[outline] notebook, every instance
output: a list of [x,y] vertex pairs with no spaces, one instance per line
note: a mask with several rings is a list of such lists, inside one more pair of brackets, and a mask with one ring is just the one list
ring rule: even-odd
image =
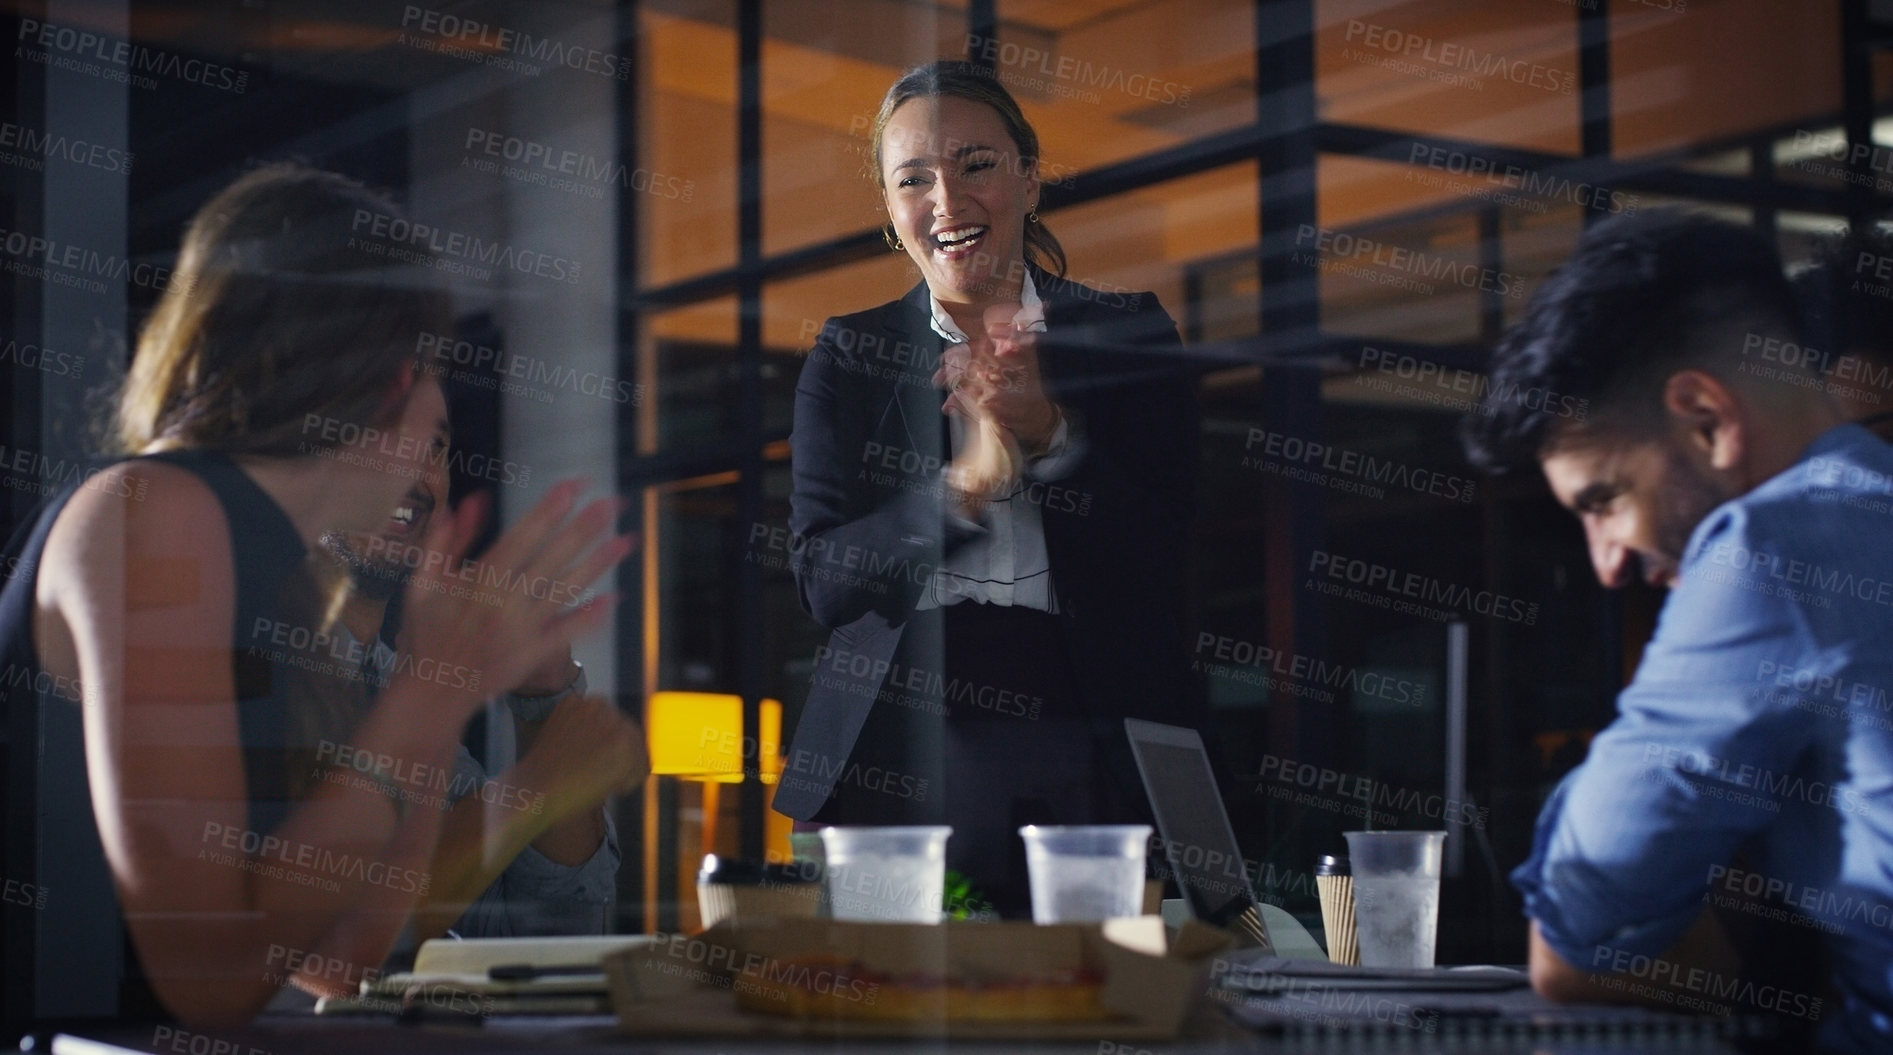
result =
[[318,1000],[315,1012],[326,1015],[409,1013],[478,1016],[497,1014],[582,1014],[610,1012],[608,992],[602,965],[605,958],[621,951],[651,944],[659,939],[647,935],[579,936],[482,939],[434,939],[421,944],[412,970],[364,981],[359,996]]

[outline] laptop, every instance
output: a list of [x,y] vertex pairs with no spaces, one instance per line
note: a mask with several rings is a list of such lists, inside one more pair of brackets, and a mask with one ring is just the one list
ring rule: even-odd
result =
[[1206,750],[1198,733],[1193,729],[1128,718],[1124,727],[1155,817],[1170,868],[1194,918],[1247,936],[1261,954],[1273,954],[1272,942],[1224,806]]

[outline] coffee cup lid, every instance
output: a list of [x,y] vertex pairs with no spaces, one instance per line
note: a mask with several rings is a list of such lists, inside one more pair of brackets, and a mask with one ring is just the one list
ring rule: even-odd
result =
[[778,885],[816,883],[823,877],[820,863],[811,860],[766,864],[754,861],[708,854],[704,858],[697,878],[699,883],[739,886]]
[[1318,860],[1313,873],[1318,876],[1344,876],[1351,875],[1349,859],[1346,855],[1322,855]]

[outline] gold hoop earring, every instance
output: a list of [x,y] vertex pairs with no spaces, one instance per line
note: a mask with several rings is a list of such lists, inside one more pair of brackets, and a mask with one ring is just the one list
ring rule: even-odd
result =
[[883,235],[884,241],[893,252],[904,252],[904,242],[894,232],[891,225],[883,225]]

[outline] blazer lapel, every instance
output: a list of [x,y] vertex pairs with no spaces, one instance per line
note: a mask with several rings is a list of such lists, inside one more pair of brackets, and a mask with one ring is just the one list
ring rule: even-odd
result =
[[943,353],[944,341],[932,328],[926,287],[923,282],[901,300],[889,327],[895,349],[904,341],[915,350],[912,360],[894,372],[893,391],[884,417],[883,436],[893,436],[885,422],[888,415],[893,417],[907,446],[930,464],[944,465],[950,458],[951,447],[945,415],[939,411],[944,396],[932,386],[931,379]]

